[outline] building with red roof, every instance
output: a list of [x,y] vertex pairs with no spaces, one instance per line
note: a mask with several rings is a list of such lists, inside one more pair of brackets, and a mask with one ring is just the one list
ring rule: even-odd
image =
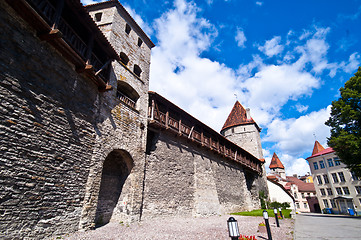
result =
[[361,180],[351,173],[346,167],[346,165],[341,162],[336,153],[331,147],[325,149],[318,141],[315,141],[314,147],[311,156],[306,159],[308,161],[312,176],[314,180],[314,185],[318,201],[321,209],[325,209],[329,212],[346,214],[350,212],[349,209],[352,211],[359,211],[361,208]]

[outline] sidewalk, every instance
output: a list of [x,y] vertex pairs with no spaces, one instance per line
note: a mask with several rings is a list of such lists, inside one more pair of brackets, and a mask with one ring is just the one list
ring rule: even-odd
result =
[[361,239],[361,218],[341,215],[326,214],[306,213],[296,214],[295,229],[295,240],[310,240],[333,239]]
[[[231,240],[228,236],[227,221],[229,215],[215,216],[205,218],[179,217],[172,217],[153,219],[149,219],[144,221],[127,224],[114,222],[91,231],[74,233],[62,237],[69,240],[85,240],[89,239],[94,240],[98,239],[105,240],[120,240],[124,239],[129,240],[162,240],[166,239],[189,240],[199,239],[216,240]],[[257,232],[259,223],[264,222],[262,217],[233,216],[238,222],[239,230],[242,235],[254,235],[257,240],[263,240],[267,239],[267,233],[261,233]],[[271,229],[273,240],[293,240],[294,219],[285,219],[280,221],[280,228],[275,227],[275,219],[270,219]]]

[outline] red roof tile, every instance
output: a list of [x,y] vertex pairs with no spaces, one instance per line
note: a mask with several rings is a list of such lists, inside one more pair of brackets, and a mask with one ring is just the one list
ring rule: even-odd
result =
[[323,146],[316,140],[314,146],[313,150],[312,155],[316,154],[324,150],[325,150]]
[[312,155],[313,156],[311,156],[305,159],[307,160],[314,157],[324,155],[329,153],[336,152],[331,148],[326,148],[328,149],[324,149],[324,150]]
[[283,165],[276,154],[277,153],[274,153],[269,167],[271,169],[275,168],[279,168],[284,169],[284,166]]
[[240,101],[236,101],[236,102],[234,105],[232,110],[223,126],[221,131],[228,128],[240,125],[249,124],[253,124],[255,123],[253,119],[252,118],[248,119],[247,116],[246,110],[244,108],[239,102]]
[[315,192],[315,188],[313,183],[306,183],[296,177],[287,176],[286,179],[292,183],[290,184],[294,184],[297,185],[299,193],[300,192]]

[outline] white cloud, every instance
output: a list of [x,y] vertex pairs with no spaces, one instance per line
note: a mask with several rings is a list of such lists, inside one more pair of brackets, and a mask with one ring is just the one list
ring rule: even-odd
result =
[[279,54],[283,51],[284,48],[281,44],[280,46],[281,37],[279,36],[275,36],[275,37],[270,40],[269,40],[265,42],[264,46],[260,46],[258,49],[263,52],[263,53],[269,57],[272,57]]
[[352,73],[356,72],[358,68],[361,64],[361,57],[359,53],[357,52],[354,53],[350,55],[348,63],[342,62],[340,65],[343,70],[348,73]]
[[298,103],[298,104],[295,105],[296,110],[300,113],[302,113],[307,112],[307,111],[309,107],[309,106],[302,105]]
[[297,174],[298,176],[302,176],[306,174],[308,172],[310,172],[310,170],[308,162],[303,158],[295,158],[292,156],[287,154],[283,154],[279,156],[280,159],[283,163],[285,167],[286,175],[288,176],[292,176],[293,174]]
[[317,137],[317,139],[326,139],[329,137],[330,131],[328,127],[324,123],[329,118],[331,106],[328,106],[327,108],[312,112],[310,114],[302,116],[298,118],[285,119],[285,120],[277,118],[272,121],[268,126],[267,133],[266,137],[263,138],[264,141],[271,142],[276,142],[276,148],[280,150],[283,153],[295,156],[299,155],[306,152],[310,152],[311,153],[315,139],[314,138],[314,133]]
[[261,6],[263,5],[263,2],[260,1],[256,1],[256,5]]
[[237,29],[236,35],[235,38],[236,42],[237,40],[237,45],[242,48],[246,47],[245,46],[244,43],[245,43],[247,39],[246,38],[243,30],[241,29]]
[[213,39],[218,34],[214,26],[210,24],[207,20],[198,16],[199,10],[194,3],[189,3],[183,0],[176,0],[174,8],[164,14],[156,22],[158,44],[152,51],[152,60],[150,80],[150,89],[158,92],[196,117],[210,125],[214,128],[219,130],[222,126],[231,109],[230,105],[235,101],[234,95],[235,75],[234,71],[223,64],[200,57],[200,53],[208,49]]

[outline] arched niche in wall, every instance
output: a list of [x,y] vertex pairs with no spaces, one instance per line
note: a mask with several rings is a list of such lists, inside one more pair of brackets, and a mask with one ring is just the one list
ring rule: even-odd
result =
[[123,81],[118,81],[117,86],[117,98],[124,103],[133,108],[136,108],[136,103],[140,96],[136,90],[131,86],[127,83]]
[[132,169],[134,165],[133,160],[131,156],[127,151],[123,150],[112,150],[105,159],[103,166],[99,193],[95,220],[96,226],[100,226],[104,225],[108,223],[112,217],[114,209],[118,203],[124,184]]

